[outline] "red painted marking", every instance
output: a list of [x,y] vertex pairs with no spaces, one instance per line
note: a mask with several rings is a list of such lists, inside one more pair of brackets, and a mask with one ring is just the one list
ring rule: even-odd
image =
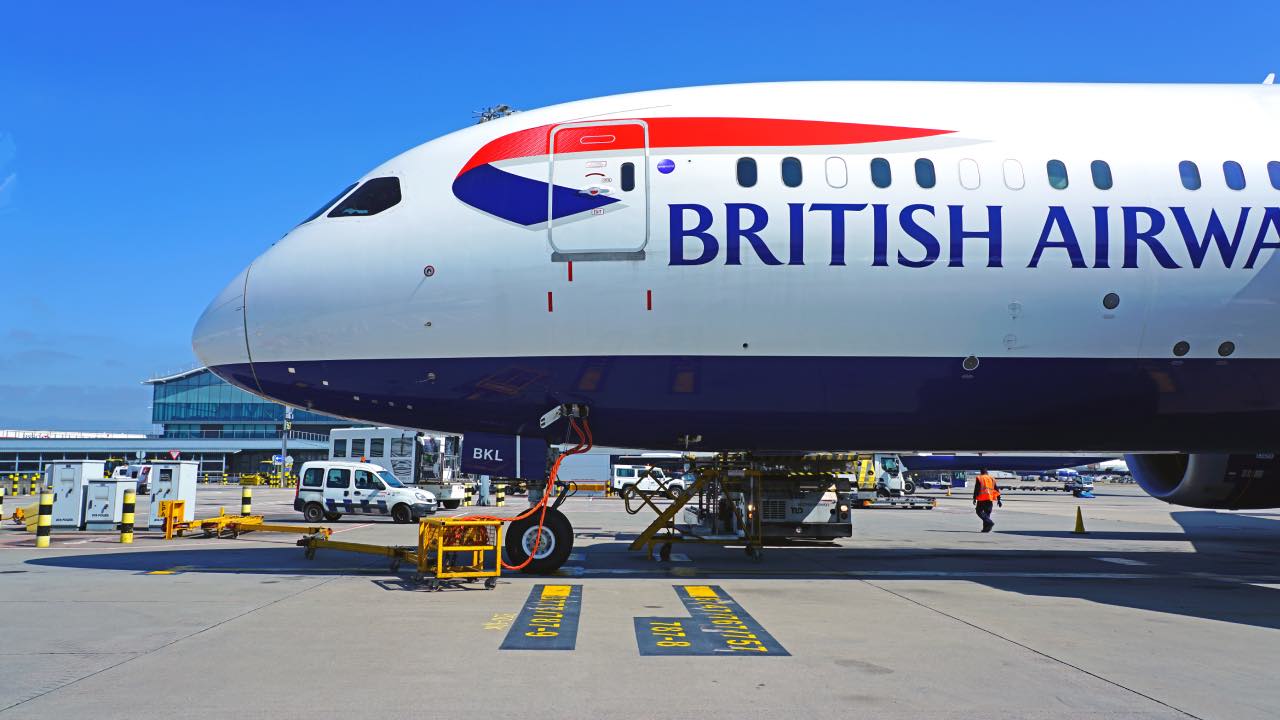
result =
[[547,291],[547,308],[548,312],[553,312],[553,295],[552,291]]
[[573,265],[572,261],[568,261],[567,265],[568,281],[571,282],[573,281]]
[[652,289],[646,291],[646,298],[647,310],[652,310]]
[[[649,145],[650,149],[701,147],[763,147],[856,144],[897,140],[947,134],[955,131],[883,125],[787,119],[702,117],[687,118],[645,118],[649,128]],[[590,152],[643,147],[644,134],[637,124],[564,129],[556,134],[556,153]],[[552,125],[543,125],[499,137],[482,146],[460,171],[459,176],[476,166],[503,160],[547,155]],[[615,135],[615,141],[607,145],[579,143],[582,137],[600,133],[607,130]]]

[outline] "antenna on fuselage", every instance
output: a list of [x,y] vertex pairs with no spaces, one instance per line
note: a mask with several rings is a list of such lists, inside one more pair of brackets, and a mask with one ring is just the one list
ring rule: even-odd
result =
[[519,112],[519,110],[513,108],[506,104],[501,104],[485,108],[473,112],[473,116],[478,124],[508,116]]

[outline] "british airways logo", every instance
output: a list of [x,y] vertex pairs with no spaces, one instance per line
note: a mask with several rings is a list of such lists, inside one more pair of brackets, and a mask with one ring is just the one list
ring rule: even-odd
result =
[[[949,130],[790,119],[691,117],[662,117],[620,120],[613,128],[601,129],[598,123],[591,130],[561,125],[543,125],[503,135],[486,143],[465,164],[453,182],[453,194],[462,202],[482,212],[531,229],[552,220],[591,212],[620,201],[608,193],[551,183],[512,171],[509,164],[534,163],[545,179],[545,160],[554,153],[555,158],[596,156],[601,153],[687,148],[836,146],[923,138],[951,134]],[[659,172],[671,172],[660,165]]]
[[[981,206],[910,204],[901,207],[875,203],[790,203],[772,217],[763,205],[733,202],[714,208],[696,203],[669,204],[670,266],[689,266],[721,262],[727,266],[742,265],[745,257],[769,266],[819,263],[844,267],[852,248],[870,246],[871,267],[925,268],[941,263],[948,267],[983,266],[996,269],[1015,262],[1027,267],[1134,268],[1152,265],[1167,269],[1198,268],[1210,262],[1227,267],[1254,268],[1263,250],[1280,248],[1280,207],[1244,207],[1227,211],[1192,212],[1185,207],[1158,208],[1143,206],[1093,207],[1087,212],[1070,212],[1063,206],[1051,206],[1045,211],[1035,243],[1027,257],[1006,257],[1004,206]],[[830,231],[823,238],[805,229],[819,222]],[[773,242],[765,241],[766,229]]]

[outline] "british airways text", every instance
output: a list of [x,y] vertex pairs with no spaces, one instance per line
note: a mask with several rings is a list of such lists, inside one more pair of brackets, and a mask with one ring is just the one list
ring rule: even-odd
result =
[[[670,265],[703,265],[723,257],[724,265],[741,265],[748,255],[766,265],[804,265],[815,261],[843,267],[849,255],[863,256],[856,246],[870,244],[871,266],[925,268],[941,262],[950,267],[981,266],[996,268],[1023,262],[1026,267],[1133,268],[1152,266],[1169,269],[1215,265],[1252,269],[1265,249],[1280,249],[1280,207],[1248,207],[1219,211],[1189,213],[1185,207],[1158,208],[1141,206],[1097,207],[1069,211],[1063,206],[1048,206],[1032,252],[1027,257],[1005,258],[1003,206],[977,206],[912,204],[901,207],[864,203],[788,203],[783,218],[786,241],[776,231],[770,244],[762,235],[774,220],[763,206],[750,203],[726,203],[722,209],[693,204],[669,204],[670,238]],[[806,226],[818,223],[830,228],[829,238],[806,237]]]

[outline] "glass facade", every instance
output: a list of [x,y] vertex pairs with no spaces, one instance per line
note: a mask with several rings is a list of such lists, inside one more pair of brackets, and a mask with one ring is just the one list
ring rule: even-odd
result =
[[[262,399],[229,384],[206,369],[174,380],[153,383],[152,423],[165,425],[166,437],[204,437],[215,431],[222,437],[264,437],[279,436],[279,425],[284,420],[284,406]],[[347,426],[349,422],[321,414],[294,410],[294,425],[317,424],[328,426]]]

